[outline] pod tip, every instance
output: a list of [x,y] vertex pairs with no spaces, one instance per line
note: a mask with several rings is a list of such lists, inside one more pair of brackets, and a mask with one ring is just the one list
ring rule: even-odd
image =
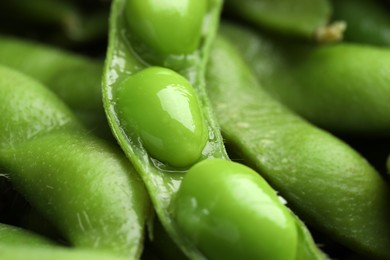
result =
[[337,21],[333,23],[319,28],[318,28],[315,33],[315,38],[316,42],[321,43],[331,43],[341,41],[343,37],[343,34],[347,27],[347,25],[345,21]]

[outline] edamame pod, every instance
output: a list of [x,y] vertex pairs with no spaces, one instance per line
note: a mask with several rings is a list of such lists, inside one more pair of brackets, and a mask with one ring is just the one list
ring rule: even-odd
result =
[[347,41],[377,45],[390,46],[390,15],[389,17],[390,10],[387,10],[385,6],[379,1],[365,0],[333,0],[332,3],[334,11],[333,15],[334,19],[346,21],[348,28],[344,35],[344,39]]
[[[0,223],[0,258],[6,260],[31,259],[36,259],[38,260],[47,259],[98,259],[117,260],[122,259],[113,255],[107,255],[100,252],[89,251],[77,249],[72,249],[55,245],[55,243],[43,237],[17,227]],[[122,258],[125,259],[129,258]]]
[[102,106],[101,95],[100,80],[102,72],[103,64],[100,60],[89,58],[39,43],[5,36],[0,36],[0,64],[17,70],[36,79],[48,87],[54,92],[71,108],[76,111],[92,111]]
[[4,223],[9,225],[20,226],[29,229],[22,223],[31,208],[28,203],[12,186],[9,180],[9,176],[5,172],[5,168],[4,170],[0,164],[0,173],[1,171],[0,178],[0,223]]
[[34,260],[70,260],[68,259],[77,260],[125,260],[129,258],[124,257],[120,257],[115,255],[89,250],[73,249],[57,247],[52,248],[21,245],[12,245],[0,244],[0,259],[13,260],[25,259]]
[[390,172],[390,157],[389,155],[387,162],[387,168],[389,174]]
[[89,8],[87,12],[81,8],[80,1],[76,2],[65,0],[37,0],[33,2],[26,0],[16,0],[12,1],[4,1],[1,5],[0,12],[1,18],[8,22],[6,27],[1,29],[9,34],[21,34],[25,35],[28,30],[27,36],[37,37],[33,34],[38,34],[42,38],[46,38],[46,40],[57,42],[57,45],[63,45],[86,43],[98,40],[103,39],[107,31],[107,16],[108,12],[103,7],[95,8],[102,3],[97,3]]
[[106,143],[88,134],[64,104],[52,93],[39,83],[15,71],[0,66],[0,102],[2,106],[0,121],[5,123],[0,126],[0,165],[5,168],[15,188],[37,209],[58,228],[61,233],[73,246],[98,250],[133,258],[137,258],[141,255],[145,223],[149,210],[148,198],[142,182],[124,156],[118,151]]
[[23,229],[5,224],[0,224],[0,258],[6,260],[31,259],[36,259],[38,260],[47,259],[98,259],[116,260],[123,259],[112,255],[108,255],[98,252],[67,248],[56,245],[52,241]]
[[[105,110],[112,130],[120,145],[143,179],[162,225],[177,245],[188,257],[199,259],[206,257],[184,238],[173,222],[169,210],[169,206],[180,185],[182,179],[189,167],[198,161],[209,157],[227,158],[219,131],[211,113],[204,87],[204,73],[209,49],[215,33],[221,7],[222,1],[208,1],[206,10],[202,12],[204,1],[195,0],[185,1],[135,1],[115,0],[112,4],[110,24],[109,42],[103,79],[103,98]],[[156,23],[168,15],[167,23],[150,25],[158,30],[158,34],[176,29],[166,25],[180,21],[179,28],[192,28],[185,38],[200,39],[198,44],[172,50],[171,41],[182,41],[176,37],[163,39],[161,47],[147,42],[155,37],[148,31],[133,29],[139,25],[134,23],[133,18],[126,18],[127,12],[136,12],[137,17],[143,16],[140,26],[148,21]],[[135,10],[126,11],[128,6],[139,5]],[[165,7],[168,11],[174,9],[178,11],[171,14],[164,13]],[[196,7],[195,18],[188,8]],[[161,72],[171,75],[162,80]],[[153,6],[154,10],[145,10],[146,6]],[[199,32],[199,22],[202,28]],[[185,146],[190,143],[190,148]],[[131,103],[136,100],[137,104]]]
[[323,46],[313,46],[283,42],[279,42],[261,33],[226,25],[223,30],[224,34],[228,37],[243,54],[244,58],[254,71],[263,88],[275,98],[300,115],[322,128],[342,134],[373,136],[377,135],[388,136],[390,132],[390,104],[389,100],[390,92],[390,50],[354,44],[341,43]]
[[192,240],[203,253],[210,259],[278,259],[283,260],[326,259],[319,252],[310,254],[309,257],[298,253],[299,243],[306,243],[299,234],[301,227],[289,210],[284,206],[272,188],[253,170],[240,164],[220,159],[207,159],[195,165],[189,170],[184,178],[173,204],[173,212],[177,225],[188,238]]
[[226,0],[226,9],[234,15],[259,27],[267,30],[286,35],[307,39],[315,39],[322,42],[336,41],[342,39],[342,34],[345,28],[343,24],[337,23],[333,25],[328,25],[329,20],[332,11],[332,7],[328,0],[301,0],[297,1],[273,0]]
[[[389,188],[382,178],[363,158],[347,145],[333,136],[311,125],[292,113],[262,90],[255,76],[231,44],[226,41],[219,40],[215,42],[207,72],[208,92],[223,133],[227,141],[243,159],[264,177],[287,201],[290,208],[306,223],[319,229],[337,241],[372,258],[388,259],[390,242],[390,209],[388,203],[390,195]],[[229,28],[229,30],[244,30],[243,28]]]
[[365,138],[349,136],[337,136],[347,143],[367,160],[377,171],[383,175],[387,172],[386,167],[386,160],[388,156],[390,144],[390,138],[373,138],[369,136]]
[[55,243],[43,237],[18,227],[0,223],[0,244],[5,245],[7,244],[12,245],[21,245],[26,246],[24,245],[35,246],[53,246],[54,244]]
[[188,259],[175,243],[172,239],[168,234],[158,218],[153,218],[153,239],[151,239],[151,248],[159,258],[159,259],[163,259],[188,260]]
[[13,1],[7,1],[2,4],[2,9],[3,15],[8,15],[11,13],[17,16],[22,16],[26,19],[30,19],[30,22],[35,21],[36,23],[49,24],[55,25],[66,32],[71,34],[74,33],[78,26],[81,22],[81,15],[79,11],[76,6],[71,3],[64,1],[58,1],[38,0],[33,3],[27,0],[17,0]]
[[82,56],[67,52],[37,43],[26,41],[22,41],[19,39],[1,36],[0,39],[0,64],[15,69],[36,79],[48,87],[60,97],[89,128],[95,131],[97,127],[101,128],[106,124],[106,120],[103,108],[100,82],[102,73],[103,64],[100,60],[95,60]]

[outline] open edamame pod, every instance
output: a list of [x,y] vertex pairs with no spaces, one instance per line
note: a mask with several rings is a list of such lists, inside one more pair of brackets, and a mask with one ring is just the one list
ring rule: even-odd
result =
[[387,9],[380,1],[366,0],[333,0],[332,3],[334,11],[333,15],[334,19],[346,21],[348,28],[344,35],[344,39],[347,41],[377,45],[390,46],[390,9]]
[[0,121],[5,123],[0,125],[0,164],[5,170],[15,188],[38,210],[57,227],[63,237],[67,239],[72,246],[107,252],[132,258],[138,258],[142,252],[145,222],[149,212],[149,202],[143,183],[122,153],[108,144],[92,136],[85,130],[70,111],[53,93],[36,81],[6,67],[0,66],[0,100],[1,106]]
[[274,190],[253,170],[243,165],[226,160],[218,159],[207,159],[193,166],[185,176],[173,204],[173,213],[177,224],[184,234],[196,244],[199,249],[210,259],[262,259],[285,260],[301,260],[328,259],[317,249],[306,229],[282,203]]
[[182,178],[190,166],[203,159],[212,157],[227,158],[219,131],[209,109],[207,97],[204,88],[204,75],[209,49],[217,27],[222,2],[218,0],[163,1],[137,0],[116,0],[112,3],[108,49],[103,79],[103,98],[105,110],[112,130],[120,145],[143,179],[160,220],[167,232],[188,257],[200,259],[204,257],[181,233],[173,221],[169,210],[169,206],[180,185]]
[[315,127],[298,117],[268,95],[260,86],[256,78],[232,44],[226,41],[219,40],[215,42],[207,72],[207,90],[226,140],[244,160],[263,176],[287,201],[290,208],[306,223],[322,231],[341,243],[372,258],[388,259],[390,255],[388,248],[390,247],[390,209],[389,204],[390,192],[389,188],[382,178],[363,158],[347,145],[326,132]]
[[234,15],[259,27],[274,32],[286,35],[307,39],[314,39],[320,42],[328,42],[340,40],[343,32],[345,28],[345,24],[339,22],[332,25],[328,25],[329,20],[332,11],[332,7],[328,0],[301,0],[297,1],[275,0],[226,0],[226,9]]
[[275,98],[297,113],[320,127],[339,134],[374,136],[389,136],[390,130],[390,72],[390,50],[362,45],[342,43],[314,47],[303,44],[296,44],[277,41],[265,35],[258,31],[254,32],[250,30],[226,25],[223,30],[224,34],[229,38],[242,53],[243,57],[254,71],[263,88]]

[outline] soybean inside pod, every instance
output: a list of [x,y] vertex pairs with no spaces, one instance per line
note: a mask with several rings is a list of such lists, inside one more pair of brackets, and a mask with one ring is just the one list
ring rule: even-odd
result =
[[183,177],[189,167],[201,160],[212,157],[227,158],[219,131],[210,111],[204,87],[204,75],[208,54],[218,23],[222,1],[193,0],[189,1],[173,1],[117,0],[112,3],[109,31],[109,44],[103,78],[103,98],[105,110],[112,130],[122,148],[141,176],[148,190],[158,216],[168,233],[184,252],[191,258],[202,258],[201,254],[183,237],[173,221],[170,211],[170,204],[180,185]]
[[373,259],[389,259],[390,233],[390,210],[389,206],[390,190],[388,185],[368,162],[348,145],[326,132],[312,125],[296,115],[266,93],[255,74],[245,62],[241,50],[233,43],[245,39],[246,29],[238,26],[222,25],[222,33],[231,43],[219,41],[211,53],[209,66],[207,72],[207,90],[225,138],[246,163],[250,165],[257,171],[287,200],[290,207],[306,223],[325,233],[333,239],[355,251],[362,253]]
[[298,260],[324,260],[328,259],[316,246],[309,232],[304,225],[283,203],[284,202],[262,177],[252,169],[241,164],[221,159],[209,159],[198,163],[187,172],[175,200],[173,213],[178,225],[183,231],[209,259],[222,259],[226,260],[245,259]]

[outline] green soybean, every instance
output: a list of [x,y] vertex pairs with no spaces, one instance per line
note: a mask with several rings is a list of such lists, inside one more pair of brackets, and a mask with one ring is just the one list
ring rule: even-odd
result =
[[140,137],[145,148],[153,157],[176,167],[185,167],[194,163],[200,158],[204,147],[207,141],[207,131],[194,90],[187,80],[179,74],[169,69],[157,67],[150,67],[138,72],[124,80],[118,87],[118,97],[117,106],[120,117],[123,121],[123,125],[127,128],[134,128]]
[[178,226],[199,248],[210,259],[265,259],[284,260],[295,259],[297,247],[297,229],[293,218],[279,200],[275,192],[256,172],[240,164],[218,159],[208,159],[197,164],[189,170],[183,180],[174,204],[174,215]]
[[380,1],[364,0],[345,0],[339,1],[335,0],[331,2],[334,7],[334,11],[333,15],[334,19],[346,21],[348,27],[344,35],[344,40],[352,42],[362,43],[385,46],[390,46],[390,18],[389,14],[390,12]]
[[261,33],[225,26],[224,33],[239,49],[261,83],[264,89],[275,98],[300,115],[322,128],[341,134],[373,136],[377,135],[388,136],[390,132],[390,103],[388,99],[390,95],[390,50],[354,44],[341,43],[323,46],[313,46],[277,41]]
[[137,259],[141,254],[145,223],[149,210],[148,198],[142,182],[124,156],[110,145],[88,134],[67,107],[52,93],[39,83],[30,78],[8,68],[0,66],[0,102],[3,108],[0,117],[0,121],[7,122],[0,127],[0,164],[8,174],[13,185],[29,202],[57,227],[60,232],[73,246],[104,251]]
[[[257,171],[287,200],[287,204],[305,223],[318,229],[339,242],[370,257],[387,259],[390,257],[388,249],[390,245],[390,210],[388,204],[390,193],[389,187],[375,170],[357,153],[347,145],[328,133],[313,126],[294,114],[267,94],[261,87],[255,75],[238,53],[240,49],[225,41],[217,41],[214,46],[207,71],[208,93],[222,130],[225,139],[245,161]],[[223,29],[224,34],[232,36],[234,31],[244,40],[247,33],[244,28],[231,26]]]
[[[169,20],[183,21],[183,27],[197,25],[201,18],[202,28],[199,42],[195,48],[168,50],[169,54],[159,53],[171,40],[163,41],[160,47],[141,48],[151,36],[148,32],[137,32],[130,27],[138,26],[132,18],[125,18],[129,11],[126,7],[133,5],[123,0],[115,0],[112,4],[109,37],[109,41],[103,78],[103,100],[106,113],[113,133],[127,156],[140,174],[149,193],[158,217],[168,234],[185,254],[191,258],[205,258],[202,254],[181,235],[177,227],[173,224],[169,206],[180,185],[182,179],[189,167],[198,160],[212,157],[227,158],[218,127],[211,113],[209,104],[205,90],[205,81],[204,76],[209,49],[215,34],[223,1],[209,1],[205,12],[202,11],[203,1],[188,1],[184,3],[163,1],[157,2],[148,1],[145,5],[156,7],[156,11],[151,12],[152,18],[142,7],[138,14],[143,16],[141,20],[146,21],[150,19],[155,22],[166,14],[162,13],[165,7],[169,10],[176,6],[185,6],[184,17],[180,11],[170,14]],[[176,82],[179,77],[176,72],[185,78],[186,83],[180,78],[180,85],[186,86],[180,90],[171,92],[162,101],[170,105],[169,111],[183,112],[190,111],[182,120],[195,123],[191,126],[196,132],[191,131],[183,136],[181,132],[184,128],[183,121],[179,122],[173,117],[169,116],[169,112],[163,109],[164,104],[157,102],[156,90],[161,87],[164,93],[168,88],[159,84],[158,77],[140,80],[138,76],[155,71],[152,67],[156,66],[175,71],[168,80]],[[146,117],[135,121],[142,124],[151,124],[145,128],[132,131],[121,110],[127,107],[132,108],[132,104],[125,104],[125,98],[134,99],[141,90],[134,93],[120,93],[121,88],[129,83],[128,89],[136,88],[137,84],[148,81],[154,83],[144,87],[145,94],[151,95],[143,101],[155,99],[151,104],[142,104],[142,109],[149,107],[154,108],[130,113],[139,118]],[[153,153],[150,147],[145,146],[145,142],[152,140],[152,136],[141,138],[140,131],[149,131],[155,127],[159,128],[160,134],[155,139],[168,140],[173,146],[173,152],[168,155],[168,160],[163,158],[163,152]],[[192,88],[189,100],[183,96],[176,100],[178,93],[184,89],[188,90]],[[195,6],[195,16],[203,16],[194,18],[188,13],[187,7]],[[170,30],[168,22],[164,26],[156,25],[162,32]],[[191,37],[198,38],[198,29],[191,30]],[[176,143],[176,139],[184,141],[186,135],[191,139],[180,144]],[[160,125],[160,116],[165,117],[167,121]],[[185,147],[186,143],[193,147],[189,149]],[[141,38],[139,34],[145,34]],[[196,94],[194,98],[192,92]],[[173,99],[178,101],[168,101]]]
[[125,9],[128,28],[133,32],[133,37],[158,53],[165,54],[186,54],[194,52],[198,48],[202,34],[202,28],[208,5],[208,0],[198,0],[178,1],[162,0],[158,1],[146,0],[127,0]]
[[328,25],[332,10],[332,7],[328,0],[301,0],[292,2],[283,0],[233,0],[226,0],[226,9],[231,13],[239,18],[259,27],[279,34],[306,39],[315,39],[321,42],[335,41],[341,39],[344,28],[343,24]]

